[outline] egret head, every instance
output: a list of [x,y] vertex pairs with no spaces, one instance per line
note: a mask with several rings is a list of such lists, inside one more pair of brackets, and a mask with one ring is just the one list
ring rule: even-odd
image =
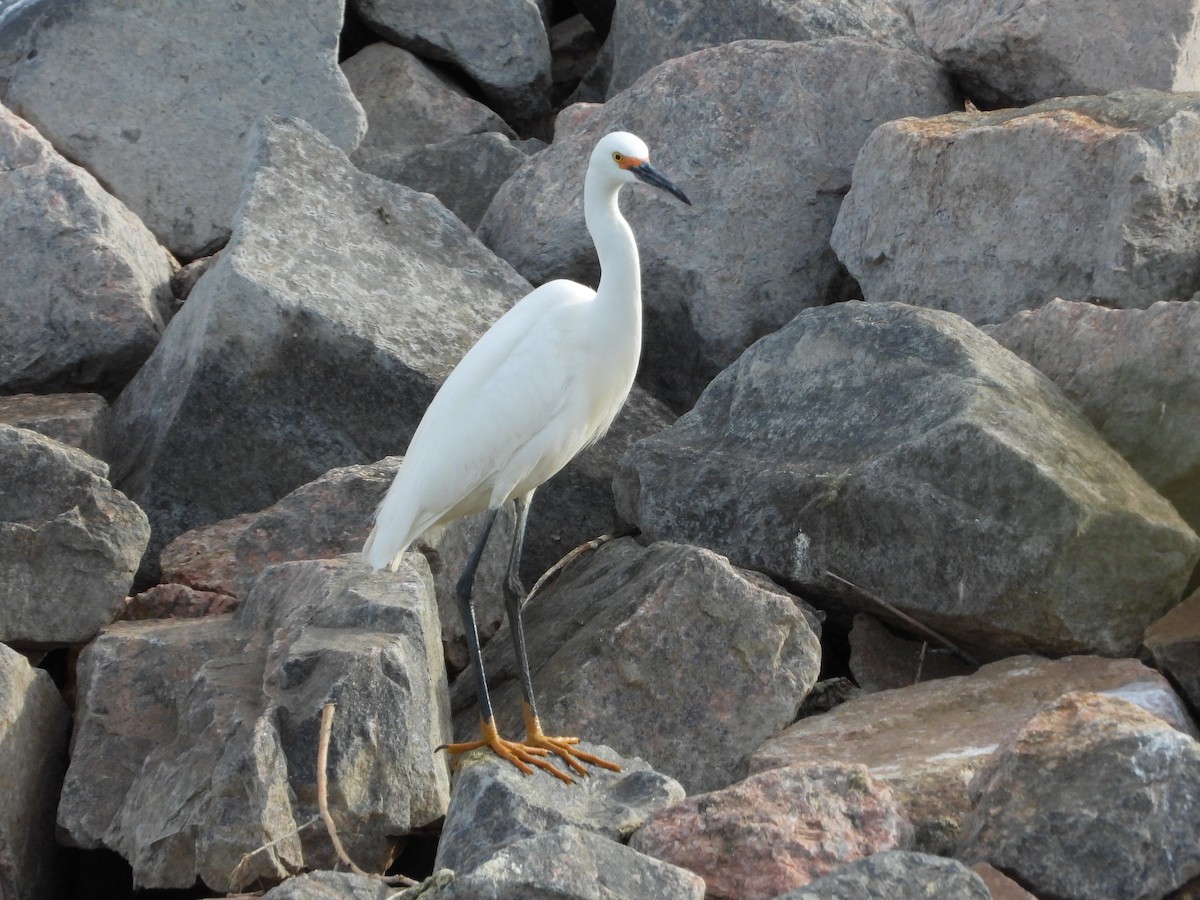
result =
[[649,149],[641,139],[629,132],[611,132],[599,141],[591,156],[590,167],[610,177],[616,185],[639,181],[665,190],[689,205],[691,201],[682,191],[649,163]]

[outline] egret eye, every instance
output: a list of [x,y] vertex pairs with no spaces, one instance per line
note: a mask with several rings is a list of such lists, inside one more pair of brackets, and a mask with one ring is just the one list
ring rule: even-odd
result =
[[618,164],[622,161],[623,157],[620,152],[614,152],[612,155],[612,159]]

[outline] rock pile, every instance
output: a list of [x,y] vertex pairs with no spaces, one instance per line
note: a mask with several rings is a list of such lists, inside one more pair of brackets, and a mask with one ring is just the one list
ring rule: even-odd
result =
[[[704,2],[295,0],[234,5],[21,0],[0,5],[0,745],[0,897],[72,898],[63,845],[123,857],[140,889],[262,890],[267,898],[506,898],[1183,897],[1200,886],[1200,454],[1200,153],[1200,0],[1064,2],[877,0]],[[569,784],[470,753],[451,771],[439,745],[474,734],[478,713],[453,591],[478,523],[467,519],[422,540],[395,573],[373,573],[357,555],[377,504],[427,403],[464,351],[534,283],[598,275],[580,204],[589,147],[614,128],[639,132],[695,205],[669,206],[651,194],[622,198],[642,252],[646,329],[640,381],[614,428],[537,494],[523,573],[529,585],[572,547],[609,533],[534,595],[524,611],[534,682],[548,731],[579,734],[623,767]],[[522,714],[500,594],[505,542],[494,541],[479,570],[478,617],[500,730],[519,733]],[[322,793],[345,851],[371,873],[398,866],[428,879],[410,890],[342,871],[320,813]]]

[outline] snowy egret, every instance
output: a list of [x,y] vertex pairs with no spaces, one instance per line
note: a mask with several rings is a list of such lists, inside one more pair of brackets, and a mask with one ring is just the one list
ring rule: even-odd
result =
[[[535,765],[571,784],[572,778],[545,758],[554,753],[578,774],[587,774],[583,762],[618,771],[619,766],[575,748],[578,737],[548,737],[542,730],[532,689],[521,617],[522,588],[518,572],[529,507],[535,489],[606,431],[621,408],[633,384],[641,348],[641,298],[639,258],[634,234],[617,206],[620,187],[640,181],[665,190],[690,205],[687,195],[649,164],[647,145],[633,134],[614,131],[600,140],[591,154],[584,183],[584,219],[596,247],[602,273],[597,291],[567,280],[554,280],[532,291],[495,322],[455,367],[431,402],[410,443],[404,461],[379,508],[362,552],[374,569],[395,568],[409,545],[426,531],[472,513],[488,511],[477,541],[455,590],[474,671],[481,719],[481,740],[444,747],[453,754],[485,746],[529,775]],[[516,523],[504,586],[506,610],[521,678],[526,737],[523,742],[502,739],[497,732],[482,663],[471,594],[477,566],[499,510],[511,500],[515,505]]]

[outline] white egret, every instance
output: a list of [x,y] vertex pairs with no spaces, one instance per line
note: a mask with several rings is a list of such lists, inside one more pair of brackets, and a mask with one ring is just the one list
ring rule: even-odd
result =
[[[530,677],[521,618],[522,587],[518,572],[530,501],[535,489],[606,431],[621,408],[633,384],[641,348],[640,264],[634,234],[617,206],[620,187],[640,181],[663,189],[690,205],[687,195],[649,164],[647,145],[633,134],[614,131],[600,140],[591,155],[584,183],[584,217],[598,254],[602,274],[597,291],[567,280],[555,280],[535,289],[504,314],[462,358],[435,396],[413,436],[402,465],[379,508],[363,552],[374,569],[395,568],[409,545],[426,531],[471,513],[489,511],[457,587],[457,600],[475,673],[481,720],[481,740],[444,747],[453,754],[485,746],[529,775],[534,764],[570,783],[573,779],[545,759],[553,752],[578,774],[588,773],[580,761],[619,771],[617,765],[576,749],[578,738],[545,736],[539,720]],[[521,678],[526,735],[524,742],[505,740],[497,732],[482,664],[471,595],[475,572],[498,511],[511,500],[515,502],[516,524],[504,587],[506,610]]]

